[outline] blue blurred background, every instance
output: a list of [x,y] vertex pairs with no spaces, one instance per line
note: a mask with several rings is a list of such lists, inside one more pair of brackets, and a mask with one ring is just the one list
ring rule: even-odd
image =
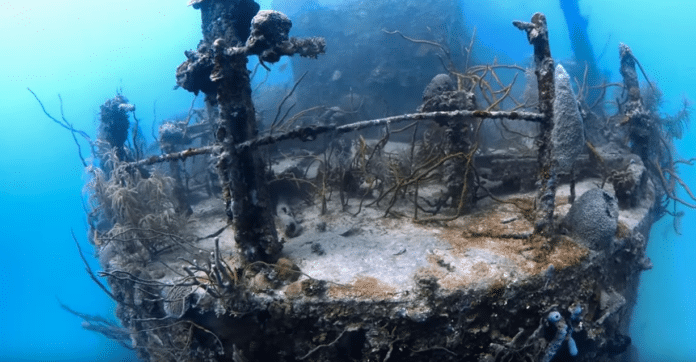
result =
[[[60,116],[58,93],[62,95],[65,118],[94,137],[99,106],[119,90],[137,107],[137,114],[147,135],[152,122],[186,112],[194,96],[183,90],[173,90],[175,69],[185,58],[182,51],[195,48],[200,37],[200,12],[186,6],[186,1],[95,1],[77,0],[67,2],[26,0],[0,2],[0,27],[3,50],[0,80],[0,244],[0,361],[135,361],[134,354],[103,337],[80,328],[80,319],[60,309],[57,299],[82,312],[113,317],[113,302],[88,278],[70,235],[71,227],[86,251],[92,252],[87,240],[82,191],[86,178],[70,134],[46,118],[27,87],[36,92],[53,116]],[[659,84],[667,101],[663,111],[672,112],[678,108],[683,94],[696,99],[696,51],[686,40],[696,35],[696,7],[686,1],[609,0],[599,1],[580,0],[580,9],[589,21],[590,39],[602,67],[618,80],[618,42],[629,44],[651,78]],[[654,226],[647,251],[655,267],[643,274],[631,335],[643,361],[696,361],[696,270],[691,263],[696,259],[696,212],[687,209],[679,236],[673,231],[671,218],[666,218]],[[571,57],[567,30],[558,1],[526,0],[463,1],[465,24],[470,28],[477,27],[477,42],[493,56],[498,52],[521,64],[528,60],[532,51],[523,34],[509,25],[512,19],[528,20],[533,12],[542,11],[548,16],[553,56],[558,60]],[[677,145],[682,158],[695,157],[696,136],[692,130]],[[684,180],[696,189],[696,169],[681,167]],[[298,7],[302,0],[275,1],[277,6]],[[260,2],[262,8],[271,8],[271,0]],[[99,269],[95,260],[90,259],[93,269]]]

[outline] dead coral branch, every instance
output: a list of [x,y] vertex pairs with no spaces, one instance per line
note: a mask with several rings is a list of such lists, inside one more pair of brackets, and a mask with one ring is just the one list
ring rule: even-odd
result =
[[72,124],[67,121],[63,114],[63,106],[62,99],[60,95],[58,95],[60,103],[61,121],[52,116],[45,108],[42,102],[36,94],[36,93],[29,88],[26,89],[35,97],[45,115],[53,121],[58,124],[62,127],[70,131],[74,141],[78,149],[78,155],[80,158],[84,167],[87,167],[87,163],[85,159],[82,154],[81,147],[76,136],[76,134],[84,138],[89,144],[93,154],[96,154],[95,149],[94,143],[86,132],[79,130],[74,128]]

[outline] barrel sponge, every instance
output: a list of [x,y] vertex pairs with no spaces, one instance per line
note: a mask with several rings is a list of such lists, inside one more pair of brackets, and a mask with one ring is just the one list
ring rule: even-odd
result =
[[553,118],[554,125],[552,134],[553,150],[553,158],[556,163],[556,171],[562,173],[570,173],[575,160],[585,147],[584,130],[583,122],[572,87],[569,75],[560,64],[556,67],[555,74],[555,96],[553,106],[554,113]]
[[452,91],[456,90],[456,86],[452,78],[447,74],[439,74],[434,77],[426,87],[423,93],[423,101],[427,100],[439,95],[445,92]]
[[577,241],[593,250],[600,251],[605,251],[609,249],[617,229],[619,209],[617,199],[612,195],[602,189],[596,188],[586,192],[575,201],[563,221],[563,225],[568,229]]

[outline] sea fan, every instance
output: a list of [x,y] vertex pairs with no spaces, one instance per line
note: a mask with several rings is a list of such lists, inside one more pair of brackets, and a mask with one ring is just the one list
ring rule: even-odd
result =
[[691,103],[685,96],[682,100],[682,107],[677,113],[673,115],[669,115],[663,118],[663,124],[665,136],[672,138],[681,139],[683,135],[684,130],[688,128],[688,126],[692,109]]

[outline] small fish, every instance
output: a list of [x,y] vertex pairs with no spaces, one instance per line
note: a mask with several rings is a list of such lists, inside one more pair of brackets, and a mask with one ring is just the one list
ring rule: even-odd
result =
[[345,237],[349,237],[358,234],[361,230],[360,226],[356,224],[351,227],[346,231],[342,233],[341,233],[338,235]]
[[400,251],[392,255],[396,256],[404,254],[406,251],[405,247],[404,249],[403,249]]

